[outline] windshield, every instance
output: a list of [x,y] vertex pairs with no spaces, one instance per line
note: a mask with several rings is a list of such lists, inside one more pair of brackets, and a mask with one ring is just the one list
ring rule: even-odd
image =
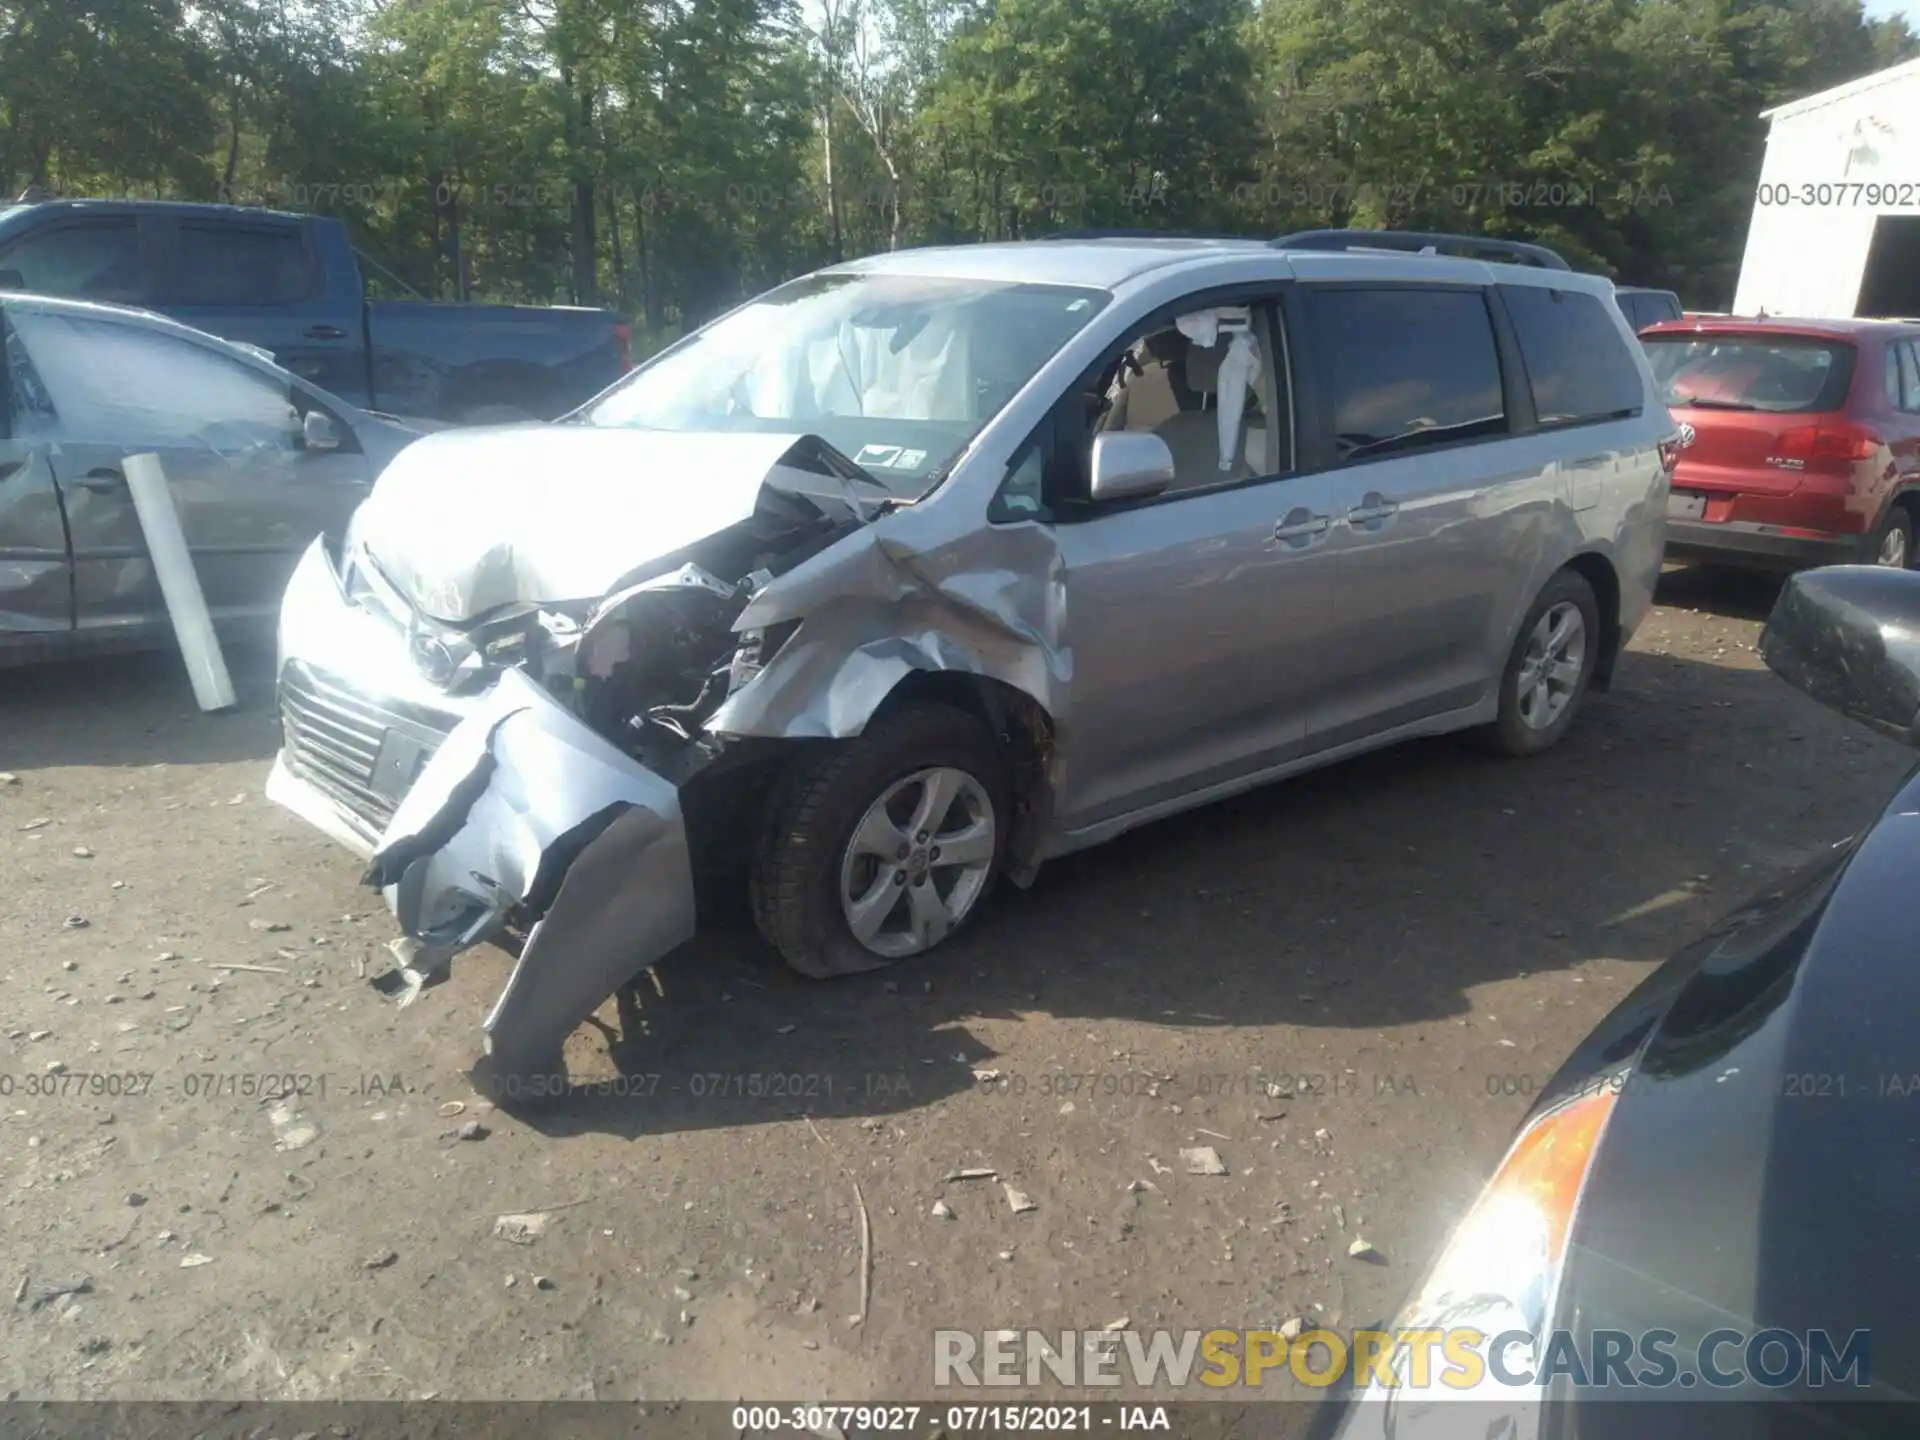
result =
[[1790,413],[1840,409],[1851,379],[1853,347],[1847,344],[1810,338],[1757,335],[1696,335],[1645,337],[1643,344],[1665,405]]
[[802,430],[818,435],[861,465],[901,498],[916,497],[1057,350],[1103,308],[1111,296],[1096,289],[913,276],[825,273],[790,282],[707,327],[639,369],[582,414],[592,426],[736,432]]

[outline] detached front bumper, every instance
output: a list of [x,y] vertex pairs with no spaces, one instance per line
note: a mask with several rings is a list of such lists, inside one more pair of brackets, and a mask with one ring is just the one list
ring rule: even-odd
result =
[[[486,693],[458,701],[459,715],[429,708],[397,630],[349,602],[318,546],[303,561],[285,601],[281,634],[282,710],[288,739],[269,780],[268,795],[370,862],[365,879],[382,890],[404,933],[420,943],[419,969],[438,970],[461,950],[498,936],[510,922],[532,922],[511,977],[484,1023],[490,1068],[511,1093],[548,1093],[562,1074],[561,1049],[571,1031],[624,982],[693,936],[694,892],[685,827],[675,787],[610,744],[520,671],[509,671]],[[316,676],[339,713],[353,716],[359,730],[313,710],[310,695]],[[388,795],[397,795],[383,826],[373,828]]]

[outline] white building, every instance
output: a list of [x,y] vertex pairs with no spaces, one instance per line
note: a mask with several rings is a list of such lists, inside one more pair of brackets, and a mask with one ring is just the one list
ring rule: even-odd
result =
[[1920,316],[1920,60],[1914,60],[1764,113],[1770,128],[1733,313],[1830,318],[1860,315]]

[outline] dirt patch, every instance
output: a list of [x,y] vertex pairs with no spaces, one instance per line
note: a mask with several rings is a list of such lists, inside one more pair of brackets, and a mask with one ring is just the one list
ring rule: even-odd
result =
[[265,661],[240,657],[241,712],[203,718],[165,657],[8,674],[1,702],[0,868],[9,946],[0,983],[0,1393],[37,1398],[897,1398],[931,1393],[932,1329],[1276,1326],[1293,1317],[1350,1326],[1385,1317],[1497,1158],[1517,1117],[1569,1048],[1657,959],[1778,871],[1868,821],[1912,757],[1827,714],[1765,673],[1751,649],[1770,593],[1683,576],[1561,750],[1533,762],[1495,763],[1449,741],[1411,745],[1159,825],[1049,867],[1032,893],[1002,893],[974,931],[934,959],[884,975],[817,985],[790,977],[746,934],[703,937],[574,1038],[569,1062],[602,1089],[530,1120],[489,1110],[465,1079],[507,959],[485,950],[405,1008],[376,987],[393,927],[353,860],[260,797],[277,738]]

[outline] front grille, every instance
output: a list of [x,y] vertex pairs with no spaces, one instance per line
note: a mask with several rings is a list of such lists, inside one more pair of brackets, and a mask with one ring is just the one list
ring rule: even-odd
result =
[[286,758],[291,770],[341,805],[368,839],[377,839],[389,823],[398,802],[418,772],[457,721],[455,717],[403,702],[382,702],[355,692],[337,677],[292,660],[281,670],[278,691]]

